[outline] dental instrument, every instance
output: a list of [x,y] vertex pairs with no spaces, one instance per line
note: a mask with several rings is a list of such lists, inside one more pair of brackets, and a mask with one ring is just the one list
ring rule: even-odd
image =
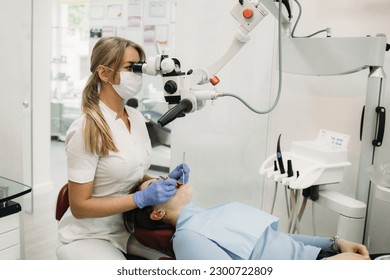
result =
[[279,168],[281,174],[283,174],[285,173],[284,162],[283,164],[283,159],[281,151],[280,144],[281,134],[279,134],[277,145],[277,150],[276,155]]
[[185,177],[184,171],[185,157],[185,152],[183,152],[183,158],[182,162],[183,168],[182,174],[183,178],[183,184],[185,182],[185,178],[184,175]]
[[[184,185],[178,181],[176,181],[176,189],[180,188],[180,186]],[[163,180],[165,180],[169,177],[165,177],[160,175],[159,178]]]

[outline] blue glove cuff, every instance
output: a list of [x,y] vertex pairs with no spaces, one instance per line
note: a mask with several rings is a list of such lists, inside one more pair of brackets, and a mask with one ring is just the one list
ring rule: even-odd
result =
[[143,195],[142,197],[141,191],[138,191],[133,194],[133,199],[135,203],[138,207],[139,208],[141,209],[145,207],[143,200]]

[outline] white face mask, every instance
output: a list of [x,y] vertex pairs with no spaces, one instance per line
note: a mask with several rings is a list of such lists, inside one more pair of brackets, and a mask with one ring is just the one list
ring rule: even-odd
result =
[[140,74],[136,74],[133,72],[119,72],[120,76],[120,84],[117,85],[110,83],[119,96],[125,100],[127,100],[136,95],[139,93],[142,87],[142,75]]

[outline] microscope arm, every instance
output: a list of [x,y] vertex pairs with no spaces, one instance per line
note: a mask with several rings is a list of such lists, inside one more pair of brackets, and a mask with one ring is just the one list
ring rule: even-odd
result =
[[194,72],[194,81],[190,84],[202,84],[206,83],[210,81],[214,85],[218,83],[218,79],[215,80],[211,78],[218,73],[241,49],[250,39],[248,33],[256,27],[260,21],[264,19],[268,14],[267,10],[260,4],[258,2],[257,4],[248,0],[243,0],[236,4],[236,6],[232,9],[231,14],[239,23],[240,25],[237,29],[234,34],[234,38],[228,50],[221,58],[211,65],[204,69],[199,69]]
[[214,86],[219,80],[213,77],[241,50],[241,49],[250,39],[248,33],[254,29],[262,19],[264,19],[268,14],[267,9],[277,20],[278,18],[283,26],[289,26],[291,17],[290,0],[282,0],[282,4],[284,4],[288,13],[288,18],[282,13],[280,20],[279,17],[279,7],[276,5],[274,0],[260,0],[256,1],[242,0],[232,9],[231,14],[240,24],[234,34],[234,38],[227,52],[218,60],[214,63],[203,69],[199,69],[195,70],[192,76],[192,80],[191,85],[198,84],[204,84],[210,81]]

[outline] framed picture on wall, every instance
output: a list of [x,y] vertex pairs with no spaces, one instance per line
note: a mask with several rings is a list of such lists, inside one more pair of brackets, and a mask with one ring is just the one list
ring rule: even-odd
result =
[[144,28],[144,43],[147,44],[154,44],[156,40],[156,26],[154,25],[145,25]]
[[119,19],[123,17],[123,6],[119,4],[117,5],[108,5],[107,8],[107,18],[110,19]]

